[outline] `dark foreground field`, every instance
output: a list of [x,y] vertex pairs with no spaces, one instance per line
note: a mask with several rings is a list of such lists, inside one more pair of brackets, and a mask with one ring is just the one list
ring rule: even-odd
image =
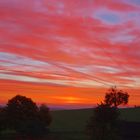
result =
[[[53,111],[51,112],[53,117],[53,122],[51,125],[51,131],[50,135],[45,137],[46,138],[40,138],[36,140],[88,140],[88,136],[86,135],[85,130],[87,122],[89,119],[93,114],[93,109],[80,109],[78,110],[61,110]],[[120,109],[121,116],[120,119],[124,122],[120,124],[122,126],[121,130],[123,138],[123,140],[140,140],[140,108],[129,108],[125,109]],[[26,138],[22,138],[13,136],[4,135],[0,137],[0,140],[23,140]],[[31,140],[33,139],[29,139],[27,140]]]
[[[89,137],[85,134],[85,130],[87,122],[89,119],[93,114],[93,109],[81,109],[79,110],[66,110],[52,111],[53,119],[54,120],[51,126],[51,129],[54,134],[59,136],[60,140],[87,140],[88,138]],[[127,136],[127,132],[125,132],[126,127],[127,129],[127,131],[132,131],[130,130],[136,131],[129,134],[132,134],[130,137],[130,135],[128,137],[133,140],[140,140],[140,136],[139,138],[138,136],[134,137],[132,135],[137,135],[134,133],[140,133],[140,108],[127,108],[125,109],[120,109],[121,116],[120,119],[124,121],[123,126],[122,131],[124,131],[124,134],[127,139],[128,140]],[[127,122],[129,123],[126,123]],[[132,128],[129,128],[130,127]],[[133,138],[130,138],[131,137]]]

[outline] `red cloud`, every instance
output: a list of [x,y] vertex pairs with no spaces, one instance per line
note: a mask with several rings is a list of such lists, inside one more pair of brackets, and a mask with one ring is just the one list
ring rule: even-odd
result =
[[[71,87],[75,81],[82,80],[88,85],[89,80],[93,80],[93,82],[99,82],[99,85],[106,85],[107,83],[120,85],[128,88],[130,86],[138,87],[135,83],[139,85],[140,73],[138,70],[140,67],[139,58],[140,60],[139,45],[139,40],[140,32],[138,24],[140,21],[137,17],[140,11],[139,7],[126,2],[109,0],[105,1],[101,0],[90,2],[92,1],[77,1],[76,3],[73,1],[57,1],[43,0],[37,3],[35,1],[31,0],[26,3],[23,1],[18,1],[16,0],[11,3],[9,2],[0,2],[1,7],[0,10],[0,36],[1,40],[0,49],[0,60],[1,64],[0,69],[0,74],[9,74],[15,76],[24,76],[43,79],[60,80],[63,82],[66,80],[70,80],[69,85]],[[97,11],[101,11],[105,8],[111,12],[116,12],[119,17],[123,18],[121,23],[113,25],[105,24],[102,19],[97,19],[96,14]],[[2,92],[6,92],[6,99],[10,97],[11,90],[14,89],[13,95],[18,91],[18,87],[11,87],[8,81],[4,81],[5,86],[2,88]],[[30,89],[28,90],[24,90],[23,93],[32,91],[32,97],[35,90],[31,91],[30,87],[31,88],[37,85],[33,82],[31,86],[25,85]],[[44,89],[40,85],[36,92],[42,93]],[[59,86],[54,84],[54,89],[48,90],[57,94],[56,86]],[[137,15],[132,20],[129,16],[133,15]],[[5,90],[6,82],[9,87],[7,91]],[[89,83],[87,99],[89,95],[90,83]],[[76,91],[81,92],[82,88],[79,87]],[[64,86],[65,94],[69,91]],[[19,85],[24,87],[24,83],[20,83]],[[130,14],[128,17],[126,11]],[[75,93],[72,89],[73,94],[72,98]],[[3,79],[0,83],[3,83]],[[81,85],[77,83],[77,86]],[[98,89],[96,93],[99,93]],[[95,98],[97,99],[94,103],[99,99]]]

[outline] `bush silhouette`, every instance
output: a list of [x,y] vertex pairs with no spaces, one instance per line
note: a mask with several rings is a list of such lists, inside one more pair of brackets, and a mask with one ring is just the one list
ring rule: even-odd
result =
[[[39,108],[39,117],[41,122],[44,122],[42,123],[46,126],[45,127],[50,125],[50,124],[52,121],[52,119],[49,108],[45,105],[43,103]],[[47,119],[46,120],[46,118],[47,118]]]

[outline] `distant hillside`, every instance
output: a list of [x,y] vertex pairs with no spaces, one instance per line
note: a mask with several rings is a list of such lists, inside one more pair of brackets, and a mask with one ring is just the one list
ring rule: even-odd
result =
[[123,120],[136,122],[140,122],[140,108],[127,108],[123,109],[120,109],[121,115],[121,119]]
[[[51,129],[54,131],[84,131],[86,124],[89,119],[93,114],[93,109],[80,109],[78,110],[62,110],[52,111],[53,121],[52,126],[51,124]],[[121,115],[121,119],[124,120],[129,121],[140,122],[140,108],[128,108],[124,109],[120,109]]]

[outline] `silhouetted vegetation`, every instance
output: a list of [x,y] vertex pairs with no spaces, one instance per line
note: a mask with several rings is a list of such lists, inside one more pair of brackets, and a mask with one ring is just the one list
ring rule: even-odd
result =
[[39,108],[36,104],[36,103],[31,100],[31,99],[24,96],[17,95],[8,101],[7,105],[3,108],[1,108],[0,113],[0,126],[1,130],[6,130],[8,129],[16,131],[18,134],[32,136],[40,136],[49,132],[48,126],[49,126],[52,120],[50,113],[49,108],[44,105],[41,105]]
[[96,140],[118,140],[118,136],[117,132],[118,134],[117,126],[119,113],[117,108],[115,107],[110,107],[109,105],[101,103],[102,104],[100,104],[96,107],[94,111],[94,115],[91,119],[88,124],[88,134],[90,135],[91,139]]
[[109,91],[105,96],[104,102],[101,102],[101,104],[97,104],[99,105],[94,109],[94,114],[91,118],[91,119],[88,123],[88,134],[89,134],[91,139],[96,140],[117,140],[120,138],[119,135],[119,112],[117,107],[122,104],[127,104],[128,102],[128,97],[129,97],[128,93],[122,91],[118,91],[115,86],[114,88],[109,89]]
[[50,111],[48,107],[46,105],[42,104],[39,108],[39,117],[41,121],[41,123],[42,121],[45,126],[49,126],[52,121],[52,118],[49,111]]
[[[0,139],[5,140],[16,140],[14,139],[21,140],[61,140],[87,140],[90,135],[90,140],[119,140],[122,138],[121,140],[128,140],[130,136],[130,140],[138,140],[140,136],[139,135],[140,126],[139,119],[139,112],[140,114],[139,108],[132,108],[118,109],[118,105],[115,106],[114,99],[110,104],[104,99],[97,107],[93,109],[67,110],[52,111],[53,119],[54,120],[50,127],[50,123],[52,122],[52,118],[50,114],[49,108],[43,104],[39,106],[29,98],[22,96],[18,95],[11,99],[10,99],[5,107],[0,107],[0,128],[1,134]],[[88,124],[88,135],[84,134],[85,126],[87,121],[92,114],[92,116]],[[108,90],[107,94],[111,91],[108,97],[112,98],[112,89]],[[51,133],[49,133],[49,128],[51,128]],[[92,113],[94,109],[94,114]],[[116,88],[114,89],[119,91]],[[124,102],[121,103],[124,104]],[[105,97],[106,99],[106,94]],[[128,103],[128,98],[127,101]]]
[[0,107],[0,131],[2,131],[5,127],[6,124],[4,123],[6,123],[5,118],[5,112],[3,107]]
[[111,87],[113,88],[110,88],[108,92],[106,93],[104,103],[110,105],[108,106],[113,106],[118,107],[120,105],[124,105],[128,103],[128,99],[129,97],[128,93],[121,90],[119,90],[115,87]]

